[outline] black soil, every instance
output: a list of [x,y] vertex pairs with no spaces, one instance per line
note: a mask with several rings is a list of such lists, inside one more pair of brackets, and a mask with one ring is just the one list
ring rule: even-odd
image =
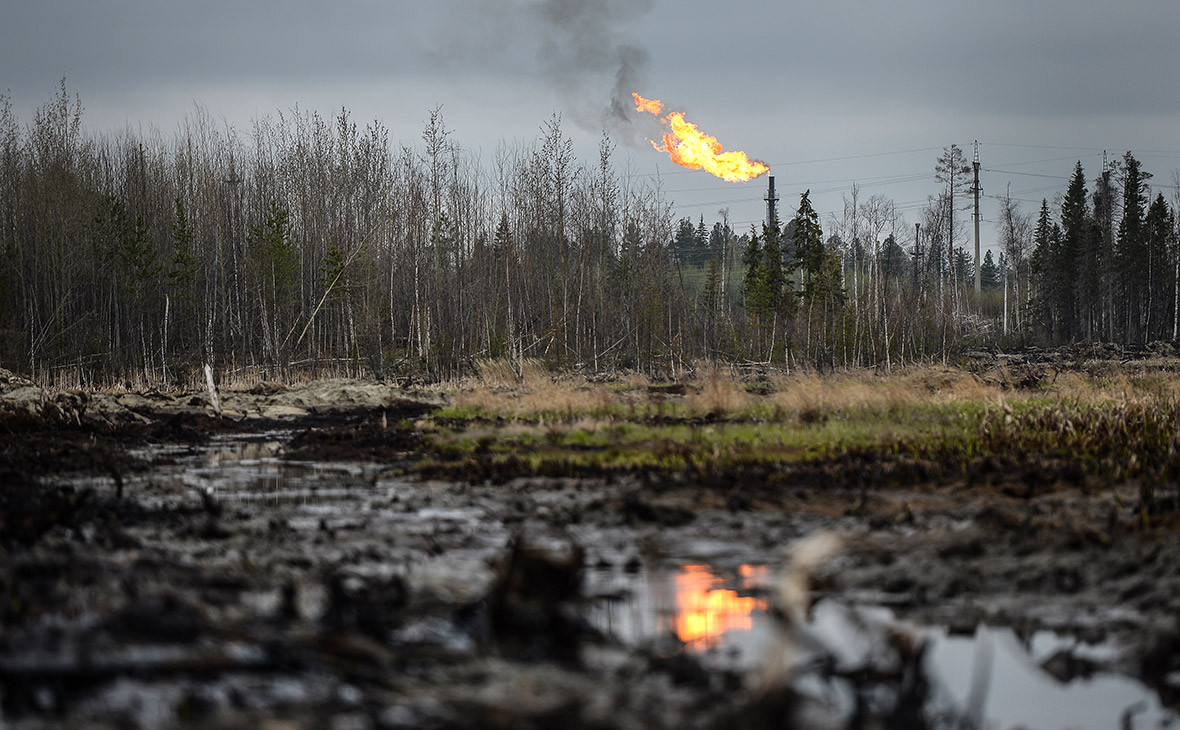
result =
[[[587,570],[634,574],[714,543],[741,547],[744,558],[783,568],[793,540],[823,530],[845,535],[845,549],[815,569],[813,597],[888,607],[902,620],[966,631],[981,623],[1063,633],[1119,648],[1102,669],[1139,678],[1175,708],[1180,664],[1180,549],[1166,520],[1145,523],[1135,514],[1135,484],[1117,488],[1076,481],[1057,466],[1030,476],[1028,463],[980,462],[966,478],[949,476],[935,464],[894,464],[869,453],[788,470],[764,467],[695,472],[525,474],[477,458],[447,471],[417,470],[429,450],[418,425],[431,407],[413,403],[314,412],[301,419],[232,421],[197,410],[147,413],[136,423],[59,422],[15,413],[0,418],[0,701],[4,719],[19,728],[77,727],[330,728],[623,727],[776,727],[817,710],[786,678],[716,666],[673,640],[625,643],[588,620]],[[893,638],[863,667],[814,666],[803,670],[869,701],[827,712],[831,726],[949,726],[958,720],[932,710],[919,649]],[[219,443],[280,456],[274,481],[234,492],[203,462]]]

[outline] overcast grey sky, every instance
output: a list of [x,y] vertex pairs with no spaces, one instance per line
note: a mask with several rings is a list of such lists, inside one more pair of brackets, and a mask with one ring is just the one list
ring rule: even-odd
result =
[[[1161,186],[1180,165],[1180,4],[1173,0],[1003,0],[979,1],[707,0],[361,0],[309,1],[13,0],[0,23],[0,82],[22,120],[53,94],[62,76],[83,101],[85,125],[94,132],[151,124],[169,135],[195,102],[246,132],[252,119],[295,107],[331,114],[346,106],[360,123],[379,118],[397,141],[416,144],[430,109],[440,105],[457,142],[490,158],[498,140],[531,141],[551,114],[560,112],[585,161],[605,126],[639,174],[659,174],[678,215],[715,219],[723,206],[741,229],[762,216],[765,180],[735,185],[676,167],[647,145],[627,117],[611,116],[611,99],[630,89],[667,102],[731,149],[741,149],[772,166],[787,216],[808,187],[826,224],[855,180],[864,195],[883,194],[898,202],[912,223],[927,196],[938,192],[932,166],[942,147],[980,140],[985,194],[1002,196],[1008,187],[1034,213],[1041,197],[1053,198],[1080,159],[1091,179],[1099,173],[1104,148],[1116,156],[1132,149]],[[986,199],[983,239],[992,242],[995,200]]]

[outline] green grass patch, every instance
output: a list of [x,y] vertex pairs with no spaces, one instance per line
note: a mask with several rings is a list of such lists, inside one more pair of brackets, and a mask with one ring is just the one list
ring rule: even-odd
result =
[[[884,453],[897,453],[899,444],[916,443],[933,434],[959,442],[970,442],[982,418],[983,407],[956,408],[942,404],[901,409],[838,409],[808,418],[779,412],[773,419],[756,417],[708,423],[663,413],[636,420],[614,417],[583,421],[517,424],[508,428],[481,422],[439,428],[429,436],[430,448],[436,459],[462,459],[475,455],[493,462],[512,459],[538,468],[548,462],[614,468],[682,468],[688,465],[726,465],[762,463],[790,464],[828,458],[853,450],[878,450]],[[454,412],[443,412],[452,420]]]
[[737,380],[707,375],[674,392],[623,384],[565,388],[550,382],[530,391],[481,393],[431,416],[426,435],[428,457],[423,468],[459,471],[468,464],[470,474],[594,474],[624,470],[697,470],[701,475],[729,467],[769,467],[773,469],[808,465],[836,474],[833,484],[860,480],[889,483],[990,473],[995,478],[1050,483],[1057,481],[1090,486],[1138,481],[1146,508],[1153,511],[1164,493],[1180,503],[1180,411],[1175,380],[1064,378],[1050,390],[1004,391],[952,370],[930,370],[914,376],[780,379],[749,388]]

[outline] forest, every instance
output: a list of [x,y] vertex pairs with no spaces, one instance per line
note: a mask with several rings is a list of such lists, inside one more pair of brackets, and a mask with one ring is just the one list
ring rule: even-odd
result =
[[345,109],[334,119],[299,110],[257,120],[241,133],[197,106],[170,138],[155,130],[87,134],[81,104],[64,84],[27,122],[17,119],[7,96],[0,100],[0,365],[47,383],[191,383],[205,362],[224,372],[283,378],[295,372],[438,378],[466,371],[480,358],[537,359],[555,368],[591,371],[634,369],[656,376],[700,359],[822,369],[905,364],[947,358],[973,349],[1089,341],[1134,342],[1177,338],[1180,316],[1180,256],[1174,200],[1156,192],[1131,151],[1090,179],[1079,161],[1063,197],[1044,201],[1035,215],[1004,199],[996,226],[1002,253],[983,258],[977,293],[970,231],[971,169],[958,145],[949,145],[931,167],[932,194],[915,221],[906,221],[888,197],[848,191],[842,215],[821,222],[806,193],[782,201],[780,220],[748,231],[734,230],[722,210],[717,221],[679,219],[659,183],[621,168],[615,143],[604,134],[595,160],[579,160],[558,116],[545,121],[533,143],[500,144],[489,161],[463,148],[447,128],[440,108],[429,112],[419,139],[396,142],[379,122],[360,126]]

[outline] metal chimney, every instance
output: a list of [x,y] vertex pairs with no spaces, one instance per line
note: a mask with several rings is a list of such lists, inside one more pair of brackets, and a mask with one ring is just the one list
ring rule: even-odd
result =
[[775,190],[775,180],[774,176],[768,176],[768,192],[764,199],[767,201],[767,212],[766,223],[767,227],[772,227],[776,226],[776,204],[779,198]]

